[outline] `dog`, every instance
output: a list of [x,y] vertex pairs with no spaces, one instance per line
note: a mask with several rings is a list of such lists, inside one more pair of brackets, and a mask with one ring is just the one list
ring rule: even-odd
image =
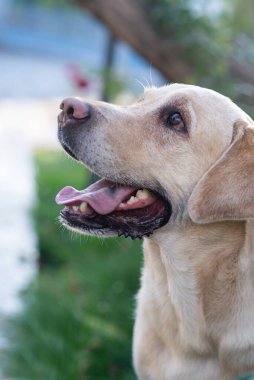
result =
[[61,112],[58,118],[58,138],[64,150],[72,157],[82,163],[103,179],[80,191],[68,186],[61,190],[56,198],[57,203],[65,206],[60,215],[61,221],[65,226],[78,232],[100,236],[122,236],[134,238],[144,237],[144,265],[137,302],[133,344],[133,364],[139,380],[229,380],[254,369],[254,136],[254,120],[228,98],[212,90],[190,85],[172,84],[159,88],[147,88],[135,104],[123,107],[98,101],[88,103],[75,98],[67,98],[61,104]]

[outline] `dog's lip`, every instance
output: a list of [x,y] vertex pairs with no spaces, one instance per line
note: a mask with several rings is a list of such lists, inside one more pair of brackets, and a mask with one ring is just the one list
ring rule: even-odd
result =
[[77,161],[79,161],[78,157],[74,154],[72,150],[63,142],[61,140],[61,144],[63,148],[69,156],[70,156]]
[[158,197],[153,193],[147,190],[142,190],[131,186],[121,185],[105,179],[102,179],[92,184],[86,189],[79,191],[69,185],[65,187],[56,195],[56,203],[60,205],[70,206],[75,205],[79,205],[84,202],[87,204],[100,215],[105,215],[117,210],[124,211],[126,210],[145,207],[153,203]]
[[69,186],[62,189],[56,197],[56,202],[60,205],[66,206],[60,213],[62,223],[81,232],[90,233],[103,236],[120,236],[131,237],[133,239],[151,235],[154,231],[167,223],[171,216],[172,212],[171,203],[159,194],[142,186],[132,187],[125,184],[121,185],[105,178],[88,187],[87,189],[79,191]]
[[169,221],[171,214],[171,205],[158,197],[152,204],[143,208],[135,209],[131,209],[123,211],[114,211],[111,213],[104,215],[99,214],[95,212],[91,213],[90,215],[79,212],[67,207],[61,211],[60,215],[62,223],[78,231],[101,236],[117,236],[131,237],[132,239],[141,238],[145,236],[149,236],[157,229],[165,225]]

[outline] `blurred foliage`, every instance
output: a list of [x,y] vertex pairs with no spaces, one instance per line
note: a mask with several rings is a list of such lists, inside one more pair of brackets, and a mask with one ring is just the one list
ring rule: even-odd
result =
[[[195,67],[195,77],[186,78],[186,82],[197,83],[204,86],[211,87],[228,94],[231,92],[230,83],[230,78],[227,71],[228,62],[225,60],[232,52],[231,40],[232,40],[231,30],[223,25],[224,22],[223,11],[219,17],[211,17],[205,12],[197,9],[193,4],[193,0],[140,0],[153,24],[155,28],[161,35],[177,45],[182,53],[185,60]],[[199,4],[201,8],[203,1],[197,1],[196,6]]]
[[253,373],[251,374],[252,373],[245,375],[238,378],[236,379],[239,380],[254,380],[254,374]]
[[[186,82],[199,84],[203,86],[212,88],[223,93],[232,98],[249,113],[253,116],[253,101],[254,97],[253,74],[249,75],[251,82],[243,75],[239,76],[239,72],[251,71],[254,61],[254,26],[253,22],[254,4],[253,0],[223,0],[214,2],[185,0],[139,0],[157,32],[177,46],[183,57],[195,70],[194,76],[185,78]],[[231,60],[238,66],[237,74],[229,69]]]
[[254,4],[253,0],[246,0],[242,1],[238,0],[225,0],[226,3],[229,9],[228,12],[224,12],[222,16],[222,21],[225,29],[230,36],[230,40],[231,50],[232,55],[239,60],[246,62],[253,66],[254,56],[254,47],[253,43],[254,35],[254,26],[253,22],[254,8]]
[[59,153],[49,152],[40,152],[36,156],[37,168],[38,202],[35,212],[35,217],[39,240],[42,269],[33,285],[23,294],[25,310],[7,323],[7,334],[9,345],[1,357],[1,366],[6,376],[17,379],[42,380],[92,380],[96,379],[107,380],[115,379],[130,380],[136,379],[132,370],[131,357],[131,339],[133,323],[134,296],[138,288],[141,253],[140,242],[121,238],[100,240],[99,238],[83,237],[61,228],[57,219],[60,209],[54,202],[55,196],[62,186],[69,184],[83,189],[89,180],[89,174],[83,167]]
[[233,31],[231,32],[234,37],[236,37],[243,32],[248,38],[254,38],[254,30],[253,17],[254,5],[253,0],[224,0],[226,4],[229,8],[229,12],[224,12],[224,19],[228,26]]

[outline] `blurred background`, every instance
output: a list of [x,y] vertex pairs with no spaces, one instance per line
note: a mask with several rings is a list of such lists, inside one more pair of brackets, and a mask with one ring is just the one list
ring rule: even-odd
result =
[[[130,104],[142,92],[144,86],[158,86],[173,82],[183,82],[210,87],[232,98],[253,117],[254,93],[254,2],[249,0],[129,0],[0,0],[0,111],[1,115],[0,136],[0,211],[0,380],[92,380],[135,379],[131,363],[131,337],[134,318],[134,297],[139,285],[139,274],[142,263],[141,242],[123,238],[102,240],[79,236],[63,230],[58,223],[59,208],[54,203],[55,194],[66,184],[82,189],[91,181],[91,176],[85,169],[69,159],[62,152],[56,138],[56,120],[61,100],[67,96],[78,96],[115,102],[121,104]],[[254,379],[250,373],[241,379]]]

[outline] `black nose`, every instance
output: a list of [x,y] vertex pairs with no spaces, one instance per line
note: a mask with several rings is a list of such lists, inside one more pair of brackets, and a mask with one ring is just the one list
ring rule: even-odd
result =
[[76,98],[65,98],[60,105],[60,109],[64,111],[63,112],[68,118],[81,119],[85,119],[89,117],[90,117],[91,112],[91,108],[89,104],[85,103],[80,100]]

